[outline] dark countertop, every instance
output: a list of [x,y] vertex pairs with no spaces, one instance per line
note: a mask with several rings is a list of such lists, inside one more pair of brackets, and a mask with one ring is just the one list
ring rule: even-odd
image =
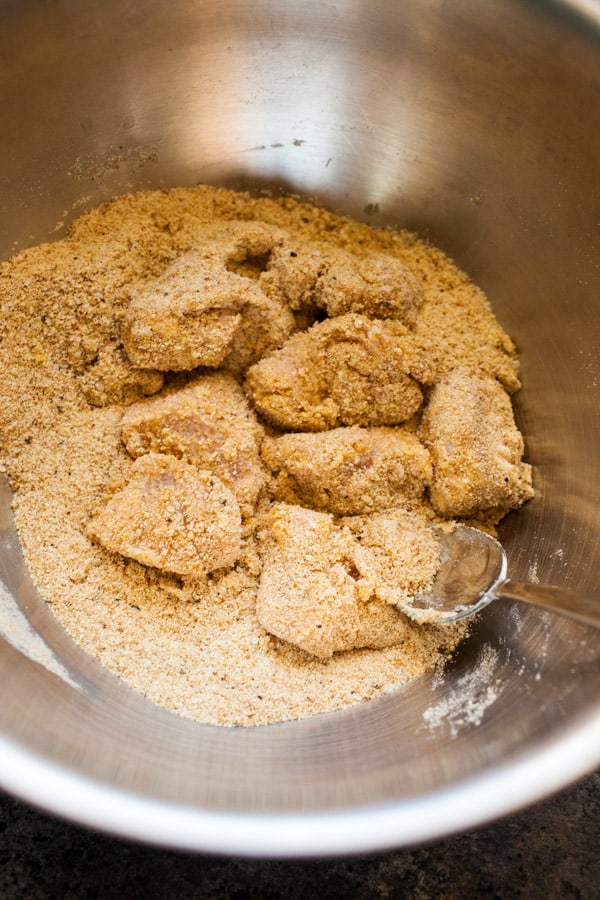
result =
[[600,772],[541,804],[489,826],[428,845],[367,856],[308,861],[256,860],[185,854],[138,845],[91,832],[40,813],[0,793],[0,900],[112,900],[138,900],[201,898],[208,900],[294,898],[407,898],[411,900],[485,898],[492,900],[523,898],[598,900],[600,893]]

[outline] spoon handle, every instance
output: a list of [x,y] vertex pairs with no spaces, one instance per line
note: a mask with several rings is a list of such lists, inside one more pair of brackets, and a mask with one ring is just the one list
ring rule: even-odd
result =
[[521,601],[537,607],[559,613],[576,620],[600,628],[600,595],[592,596],[558,587],[527,582],[513,581],[509,579],[505,581],[495,589],[494,596],[498,598]]

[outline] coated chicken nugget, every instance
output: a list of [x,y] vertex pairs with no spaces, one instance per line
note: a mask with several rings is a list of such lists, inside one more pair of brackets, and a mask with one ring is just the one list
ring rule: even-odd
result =
[[260,222],[229,222],[214,238],[203,245],[201,253],[223,271],[246,281],[250,288],[246,301],[239,311],[241,318],[221,362],[222,368],[238,377],[244,374],[248,367],[281,345],[297,328],[296,321],[288,306],[269,289],[267,268],[274,248],[278,247],[288,236],[283,230]]
[[264,278],[272,293],[282,298],[295,311],[316,306],[315,290],[319,279],[330,263],[332,248],[327,244],[316,242],[303,242],[299,244],[290,239],[274,250],[270,258],[268,268]]
[[122,489],[116,492],[90,522],[87,533],[109,550],[161,570],[187,576],[201,577],[212,571],[234,565],[239,555],[241,540],[241,517],[235,496],[216,476],[168,455],[149,453],[136,460],[132,466],[129,479]]
[[372,569],[371,574],[375,581],[377,599],[395,606],[399,602],[410,604],[415,595],[427,588],[433,580],[439,566],[439,535],[430,509],[423,501],[410,503],[411,508],[398,507],[370,515],[347,517],[340,522],[348,528],[364,550],[370,552]]
[[100,407],[115,404],[127,405],[157,393],[163,386],[164,374],[155,370],[134,368],[122,349],[113,345],[108,345],[100,349],[96,360],[81,377],[81,387],[86,398],[91,405]]
[[126,352],[134,366],[169,371],[186,371],[201,366],[215,367],[220,365],[227,354],[232,337],[241,324],[241,310],[258,288],[249,280],[229,272],[217,261],[206,259],[197,251],[190,251],[175,261],[158,277],[147,282],[131,300],[123,322],[122,337]]
[[324,307],[330,316],[338,316],[350,312],[362,313],[372,318],[390,318],[398,320],[409,327],[415,324],[417,312],[424,298],[420,284],[409,268],[397,258],[382,253],[372,253],[362,259],[340,250],[335,256],[316,285],[316,303]]
[[262,536],[263,567],[257,596],[256,611],[259,622],[267,631],[312,655],[325,659],[337,652],[363,647],[381,648],[401,642],[407,631],[406,621],[392,606],[377,600],[372,576],[373,562],[369,551],[364,551],[348,529],[337,527],[329,514],[285,504],[275,504],[270,510],[266,532]]
[[463,369],[455,369],[440,381],[433,391],[424,413],[420,431],[421,438],[430,451],[433,465],[433,479],[430,491],[430,499],[435,509],[444,516],[474,516],[483,511],[497,510],[500,517],[512,508],[517,508],[533,496],[531,465],[521,462],[524,449],[523,438],[516,426],[510,398],[496,379],[487,375],[477,375]]
[[279,348],[292,333],[297,330],[296,320],[290,310],[279,301],[268,296],[262,290],[257,289],[242,310],[240,324],[231,339],[227,353],[223,360],[222,368],[237,377],[243,376],[249,367],[257,362],[264,356]]
[[217,475],[236,495],[242,515],[247,516],[253,512],[256,501],[264,482],[264,474],[259,455],[259,445],[263,432],[248,404],[242,389],[231,376],[217,373],[199,377],[185,387],[164,396],[136,404],[124,412],[121,425],[121,437],[129,453],[135,458],[152,451],[172,454]]
[[415,340],[422,348],[424,357],[428,363],[427,367],[413,373],[423,385],[432,386],[454,369],[468,364],[470,368],[498,379],[505,389],[511,394],[520,389],[519,362],[514,342],[504,331],[496,319],[485,295],[470,284],[465,276],[462,284],[455,285],[452,290],[441,290],[430,285],[427,297],[419,311],[414,331]]
[[249,369],[246,381],[246,389],[258,411],[277,427],[294,431],[322,431],[342,425],[394,425],[407,420],[421,405],[422,395],[419,385],[410,375],[410,340],[408,331],[399,323],[389,320],[372,320],[356,314],[348,314],[313,325],[308,331],[293,335],[281,348]]
[[224,267],[229,271],[260,282],[267,270],[274,253],[289,239],[289,234],[282,229],[259,221],[230,221],[216,234],[213,246],[213,252],[221,260]]
[[396,257],[381,253],[371,253],[363,257],[320,243],[297,246],[287,243],[273,251],[268,267],[283,296],[293,309],[312,304],[326,310],[329,316],[338,316],[351,312],[365,314],[372,318],[394,318],[409,326],[414,325],[417,312],[423,300],[423,293],[419,282],[408,266]]
[[299,503],[340,515],[369,513],[396,505],[406,498],[420,497],[431,478],[431,464],[428,451],[414,434],[401,428],[364,428],[354,426],[318,433],[293,433],[263,440],[261,451],[263,461],[276,476],[272,488],[276,499]]

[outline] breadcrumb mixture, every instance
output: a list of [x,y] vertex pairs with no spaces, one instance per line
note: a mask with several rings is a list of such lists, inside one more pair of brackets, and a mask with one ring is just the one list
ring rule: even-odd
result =
[[0,453],[13,490],[17,526],[30,572],[53,612],[76,641],[114,673],[158,705],[206,723],[242,727],[296,719],[348,706],[394,689],[451,655],[465,626],[416,625],[396,608],[430,583],[438,567],[438,533],[460,517],[487,528],[532,496],[531,469],[525,462],[509,395],[520,387],[515,347],[495,319],[485,296],[441,252],[406,232],[377,230],[292,198],[255,197],[218,188],[202,187],[126,195],[81,217],[64,240],[24,251],[0,268]]

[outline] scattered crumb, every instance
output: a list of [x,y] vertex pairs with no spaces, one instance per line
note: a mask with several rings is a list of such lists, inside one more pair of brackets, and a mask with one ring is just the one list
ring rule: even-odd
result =
[[458,680],[451,694],[438,703],[428,708],[422,716],[430,728],[437,728],[446,724],[454,738],[464,725],[476,726],[480,724],[487,709],[496,701],[502,690],[501,680],[494,677],[499,654],[489,645],[483,645],[473,668]]

